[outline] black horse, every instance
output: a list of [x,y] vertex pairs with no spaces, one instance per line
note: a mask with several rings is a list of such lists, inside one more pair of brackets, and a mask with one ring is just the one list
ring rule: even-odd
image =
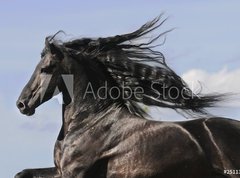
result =
[[171,108],[179,112],[193,116],[207,114],[204,108],[212,106],[225,95],[208,95],[194,94],[179,76],[166,65],[163,54],[155,50],[153,44],[159,37],[163,36],[165,32],[145,43],[137,43],[136,40],[148,34],[159,27],[165,20],[161,21],[157,18],[147,23],[135,32],[123,35],[118,35],[113,37],[93,39],[85,38],[64,42],[57,40],[55,36],[47,37],[45,41],[45,47],[42,53],[41,60],[37,66],[30,80],[23,90],[17,102],[17,106],[23,114],[32,115],[37,107],[50,99],[56,94],[61,92],[63,96],[63,102],[62,127],[56,142],[54,152],[55,168],[26,169],[17,174],[15,178],[119,178],[218,178],[229,177],[236,178],[240,175],[228,174],[240,170],[240,122],[223,118],[213,118],[207,117],[184,122],[158,122],[145,119],[147,115],[142,104]]

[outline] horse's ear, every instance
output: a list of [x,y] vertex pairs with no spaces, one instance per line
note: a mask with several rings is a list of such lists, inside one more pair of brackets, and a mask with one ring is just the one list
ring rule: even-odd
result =
[[61,50],[58,46],[53,43],[50,42],[49,37],[46,37],[45,40],[45,47],[49,52],[50,50],[50,53],[54,55],[59,59],[63,59],[64,56]]
[[48,50],[50,47],[49,37],[46,37],[45,40],[45,46]]

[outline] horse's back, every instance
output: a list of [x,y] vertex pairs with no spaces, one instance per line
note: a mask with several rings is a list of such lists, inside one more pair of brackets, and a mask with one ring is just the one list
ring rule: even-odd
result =
[[224,170],[238,170],[240,166],[240,126],[240,121],[224,118],[219,118],[215,117],[217,118],[202,119],[184,122],[180,123],[197,141],[202,148],[207,158],[212,165],[214,169],[218,170],[224,174]]
[[[199,119],[190,121],[173,123],[169,122],[141,121],[133,121],[131,127],[125,127],[121,133],[128,133],[119,144],[114,155],[108,162],[108,178],[129,177],[147,177],[151,178],[164,177],[175,177],[180,175],[185,178],[192,177],[215,177],[213,176],[225,177],[224,173],[224,169],[238,169],[240,166],[240,143],[240,122],[238,121],[221,118],[213,118],[209,119]],[[131,134],[129,134],[129,130],[131,130]]]
[[223,160],[225,155],[230,162],[228,166],[228,169],[233,169],[238,170],[240,167],[240,121],[238,121],[230,119],[218,118],[214,118],[216,119],[210,119],[205,122],[207,126],[211,132],[214,139],[219,148],[222,152],[224,154],[223,156]]
[[108,170],[108,178],[129,177],[134,178],[147,177],[151,178],[166,177],[164,178],[173,177],[192,178],[194,172],[199,173],[194,177],[206,177],[211,173],[210,168],[202,152],[201,148],[196,141],[187,130],[177,123],[148,121],[140,121],[129,120],[132,128],[126,127],[120,132],[123,133],[122,141],[114,148],[114,153],[111,152],[113,156],[109,159]]

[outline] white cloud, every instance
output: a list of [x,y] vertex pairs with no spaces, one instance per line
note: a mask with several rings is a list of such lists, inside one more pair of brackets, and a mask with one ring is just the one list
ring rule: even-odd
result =
[[[210,113],[216,116],[226,117],[239,120],[240,112],[239,113],[240,105],[240,68],[235,70],[228,70],[227,68],[223,68],[223,69],[216,72],[208,72],[205,70],[197,69],[193,69],[186,72],[182,76],[185,82],[187,82],[191,89],[196,93],[200,91],[200,89],[202,93],[215,93],[213,92],[222,93],[232,93],[237,94],[228,98],[229,99],[218,105],[219,107],[208,109],[209,113]],[[150,111],[153,120],[166,120],[170,121],[185,120],[182,116],[170,109],[156,107],[152,107]]]
[[237,94],[233,97],[231,96],[230,100],[227,101],[225,105],[226,106],[236,107],[240,107],[240,69],[238,69],[231,71],[226,68],[223,68],[223,69],[217,72],[211,73],[204,70],[198,69],[193,69],[183,74],[182,77],[188,84],[193,91],[198,92],[199,90],[203,90],[200,92],[205,93],[217,92],[220,93],[232,93]]

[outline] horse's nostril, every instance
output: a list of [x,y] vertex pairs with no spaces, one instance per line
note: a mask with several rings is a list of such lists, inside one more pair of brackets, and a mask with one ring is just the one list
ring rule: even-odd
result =
[[17,107],[20,109],[24,109],[25,108],[25,104],[23,102],[19,101],[17,104]]

